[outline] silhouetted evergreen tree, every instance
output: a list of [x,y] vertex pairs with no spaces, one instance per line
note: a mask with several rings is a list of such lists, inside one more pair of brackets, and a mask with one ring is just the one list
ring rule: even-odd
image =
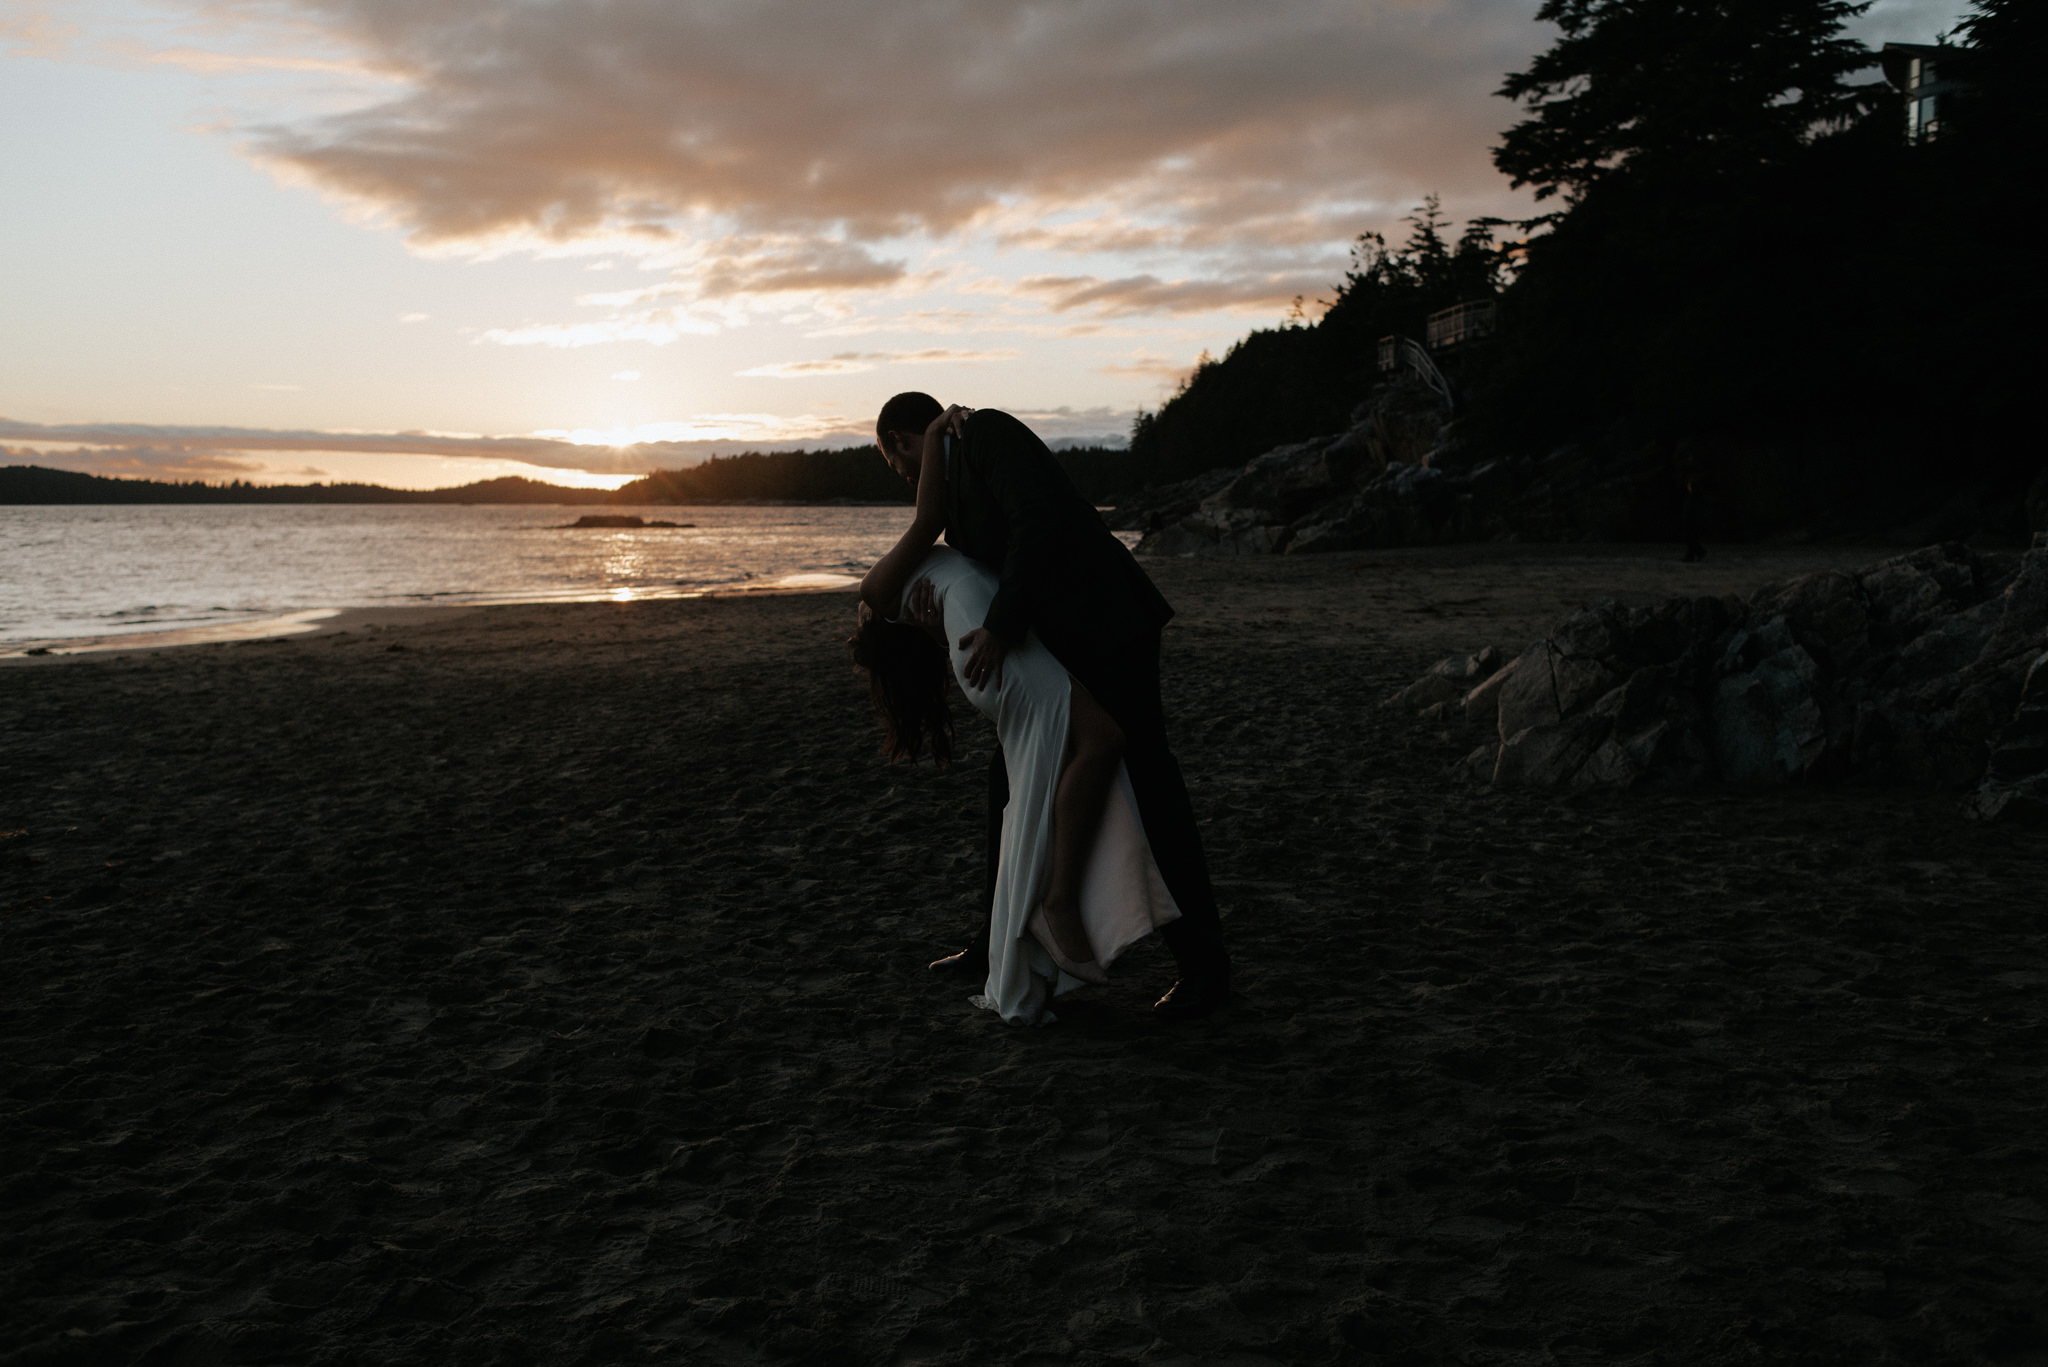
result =
[[1561,193],[1575,205],[1598,184],[1619,174],[1694,181],[1785,162],[1797,156],[1818,130],[1842,126],[1871,107],[1872,90],[1845,79],[1871,65],[1870,53],[1840,32],[1843,22],[1869,7],[1864,0],[1545,0],[1537,19],[1558,25],[1563,36],[1524,71],[1510,75],[1499,93],[1528,107],[1530,117],[1507,131],[1493,159],[1517,187],[1533,185],[1539,201]]
[[[1562,30],[1556,45],[1506,81],[1500,93],[1523,104],[1530,116],[1507,131],[1494,159],[1511,180],[1565,206],[1530,225],[1550,228],[1532,240],[1503,310],[1503,328],[1475,385],[1474,437],[1511,450],[1604,432],[1618,442],[1665,441],[1699,431],[1760,431],[1794,421],[1823,393],[1843,399],[1837,336],[1858,325],[1881,326],[1867,282],[1839,269],[1864,251],[1876,189],[1892,179],[1897,139],[1851,136],[1871,110],[1897,108],[1888,88],[1850,83],[1874,58],[1839,30],[1864,5],[1833,0],[1548,0],[1538,15]],[[1837,471],[1799,472],[1777,496],[1786,511],[1809,503]]]
[[1530,114],[1504,136],[1495,161],[1516,183],[1561,200],[1503,303],[1504,327],[1477,382],[1473,437],[1511,451],[1569,439],[1672,449],[1681,438],[1708,435],[1770,445],[1768,459],[1720,476],[1731,529],[1897,523],[1973,483],[2006,498],[2040,465],[2035,449],[2006,439],[2043,358],[2035,328],[2042,287],[2016,236],[1994,227],[2038,219],[2042,187],[2029,168],[2042,134],[2043,5],[2034,0],[1980,0],[1949,70],[1974,86],[1944,109],[1938,138],[1908,146],[1900,94],[1885,82],[1851,83],[1876,57],[1839,32],[1865,6],[1828,0],[1550,0],[1539,13],[1562,29],[1559,42],[1501,88]]
[[[2035,0],[1975,0],[1975,12],[1958,26],[1965,41],[1954,61],[1957,73],[1968,85],[1942,114],[1945,128],[1967,148],[1998,147],[2014,151],[2024,148],[2037,154],[2048,131],[2048,102],[2042,98],[2044,63],[2048,63],[2048,7]],[[2037,198],[2047,189],[2038,175],[2007,177]]]

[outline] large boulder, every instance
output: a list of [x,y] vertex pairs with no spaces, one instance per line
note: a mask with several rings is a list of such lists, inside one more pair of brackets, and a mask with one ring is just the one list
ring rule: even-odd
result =
[[1981,653],[1988,661],[2004,661],[2028,652],[2048,633],[2048,530],[2036,534],[2033,547],[2005,579],[1998,595],[1998,622]]
[[1562,786],[1568,785],[1611,735],[1611,721],[1582,714],[1545,725],[1525,727],[1506,739],[1501,745],[1492,778],[1495,785]]
[[2018,704],[1991,751],[1980,788],[1965,803],[1966,814],[1988,820],[2010,813],[2022,813],[2038,819],[2048,816],[2048,651],[2030,660]]
[[1820,762],[1827,750],[1827,728],[1818,696],[1822,673],[1811,655],[1795,641],[1782,616],[1773,618],[1756,632],[1739,631],[1727,649],[1712,702],[1712,733],[1721,778],[1735,784],[1764,785],[1805,778]]
[[1613,728],[1608,738],[1572,778],[1574,788],[1683,788],[1697,785],[1711,770],[1713,761],[1703,714],[1690,693],[1669,688],[1668,672],[1647,668],[1636,670],[1627,683],[1602,698],[1592,712],[1612,719]]
[[1125,500],[1104,517],[1111,530],[1153,533],[1174,525],[1200,507],[1203,501],[1235,480],[1241,472],[1239,467],[1229,466],[1214,469],[1177,483],[1148,490]]
[[[1430,539],[1442,502],[1435,489],[1417,489],[1413,474],[1386,483],[1389,470],[1426,470],[1431,454],[1443,448],[1448,416],[1439,398],[1415,382],[1403,380],[1381,385],[1345,432],[1273,448],[1232,472],[1218,472],[1137,497],[1114,511],[1107,520],[1114,529],[1145,531],[1136,551],[1142,555],[1228,555],[1357,548]],[[1371,530],[1353,535],[1347,520],[1362,501]]]
[[1461,657],[1451,657],[1441,661],[1422,677],[1387,701],[1386,706],[1419,710],[1450,702],[1462,702],[1480,684],[1498,671],[1502,657],[1496,649],[1489,646],[1475,653]]
[[1195,506],[1151,528],[1137,548],[1141,555],[1225,555],[1274,553],[1285,548],[1293,534],[1293,524],[1312,509],[1326,504],[1354,486],[1357,476],[1371,467],[1373,458],[1360,428],[1341,435],[1279,447],[1260,456],[1201,496]]
[[1352,429],[1369,452],[1377,471],[1395,464],[1422,465],[1446,447],[1452,418],[1439,395],[1415,378],[1404,376],[1381,386],[1363,408],[1362,419]]
[[1176,523],[1160,529],[1140,543],[1140,552],[1156,554],[1234,555],[1271,553],[1284,549],[1293,535],[1293,523],[1309,510],[1329,502],[1335,490],[1350,488],[1356,476],[1371,465],[1373,459],[1361,431],[1355,430],[1339,436],[1279,447],[1249,462],[1236,477],[1203,498],[1199,505]]
[[1205,500],[1203,506],[1262,511],[1280,523],[1289,523],[1330,497],[1331,491],[1352,485],[1363,470],[1384,471],[1385,461],[1374,461],[1362,431],[1356,429],[1339,436],[1279,447],[1249,462],[1235,480]]
[[1482,675],[1478,656],[1452,658],[1393,700],[1437,721],[1459,718],[1494,733],[1461,767],[1496,783],[1577,788],[1682,787],[1715,780],[1752,786],[1818,781],[1853,775],[1976,790],[1971,809],[1982,816],[2033,805],[2048,791],[2048,533],[2023,558],[1949,545],[1918,550],[1851,573],[1829,571],[1766,587],[1750,599],[1679,598],[1646,608],[1593,600],[1505,664]]
[[1617,681],[1614,670],[1598,656],[1571,654],[1557,638],[1535,642],[1523,652],[1515,669],[1499,691],[1498,726],[1502,741],[1528,728],[1552,726],[1584,710],[1587,705],[1610,690]]
[[1367,486],[1349,495],[1325,501],[1303,517],[1284,546],[1289,554],[1377,549],[1382,547],[1433,544],[1478,539],[1485,531],[1478,516],[1480,472],[1454,473],[1425,465],[1393,464]]
[[1147,555],[1195,556],[1264,554],[1280,551],[1290,531],[1285,523],[1272,520],[1260,510],[1205,505],[1171,525],[1149,534],[1139,542],[1137,553]]

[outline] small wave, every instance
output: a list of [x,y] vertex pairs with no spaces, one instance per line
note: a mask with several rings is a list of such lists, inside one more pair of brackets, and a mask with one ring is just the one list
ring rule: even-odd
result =
[[783,576],[766,587],[794,589],[819,589],[845,587],[858,583],[858,579],[851,575],[839,573],[799,572]]
[[172,628],[187,624],[218,624],[223,614],[244,620],[274,614],[278,609],[265,607],[225,608],[180,608],[172,606],[153,605],[141,608],[121,609],[78,619],[81,623],[95,623],[100,631],[128,632]]

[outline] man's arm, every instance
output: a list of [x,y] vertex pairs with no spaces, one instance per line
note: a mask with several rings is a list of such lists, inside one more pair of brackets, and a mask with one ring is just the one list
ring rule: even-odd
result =
[[960,432],[964,410],[955,406],[934,419],[924,435],[913,520],[894,547],[874,565],[860,583],[860,598],[884,618],[894,618],[910,578],[945,526],[946,469],[941,446],[946,435]]

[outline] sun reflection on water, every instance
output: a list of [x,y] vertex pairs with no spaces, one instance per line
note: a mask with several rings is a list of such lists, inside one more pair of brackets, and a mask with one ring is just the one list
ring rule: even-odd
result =
[[907,513],[900,507],[790,508],[771,506],[644,507],[630,514],[680,524],[669,528],[571,529],[576,513],[514,505],[154,506],[0,507],[0,647],[262,621],[319,607],[560,602],[642,603],[661,599],[848,588],[899,536]]

